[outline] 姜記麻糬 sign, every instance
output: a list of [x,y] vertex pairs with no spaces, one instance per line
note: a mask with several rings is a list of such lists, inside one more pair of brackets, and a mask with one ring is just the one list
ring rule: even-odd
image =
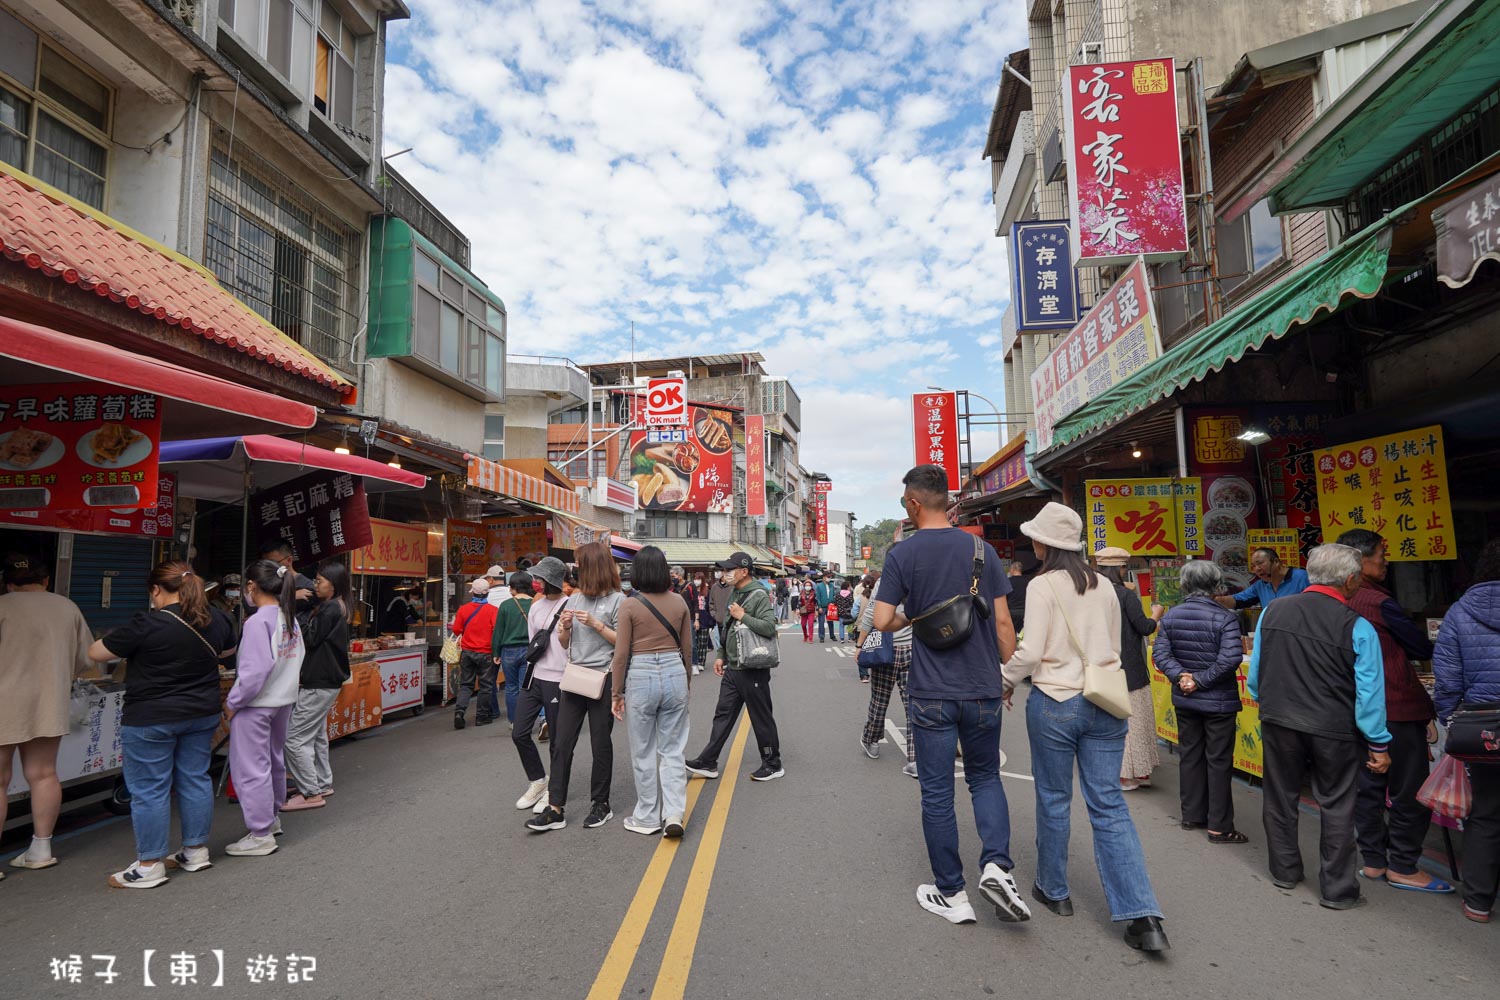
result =
[[1457,557],[1442,430],[1438,424],[1396,434],[1329,446],[1315,453],[1318,499],[1324,542],[1333,542],[1346,530],[1361,528],[1376,532],[1388,541],[1390,561],[1450,560]]
[[1031,376],[1039,452],[1052,446],[1054,429],[1059,421],[1152,362],[1158,356],[1159,348],[1145,263],[1137,259],[1088,312],[1080,323],[1064,337]]
[[1012,224],[1010,245],[1012,268],[1013,300],[1016,307],[1016,325],[1019,332],[1055,331],[1069,329],[1078,322],[1080,311],[1069,234],[1069,222],[1063,221],[1021,222]]
[[1107,266],[1141,256],[1152,262],[1180,257],[1189,249],[1174,63],[1170,57],[1127,62],[1069,65],[1063,80],[1065,147],[1075,264],[1082,266]]
[[314,562],[330,556],[359,549],[370,544],[374,537],[367,506],[363,478],[353,474],[319,470],[250,496],[249,516],[262,552],[272,542],[281,541],[292,545],[297,563]]

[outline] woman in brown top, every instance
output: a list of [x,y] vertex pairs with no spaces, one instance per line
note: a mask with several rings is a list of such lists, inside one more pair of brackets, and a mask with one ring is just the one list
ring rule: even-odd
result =
[[661,549],[646,545],[633,557],[632,598],[621,603],[612,668],[613,714],[628,725],[638,800],[632,815],[623,822],[625,829],[648,836],[664,831],[666,837],[682,837],[688,779],[684,761],[688,735],[688,697],[693,638],[690,613],[684,598],[672,592],[668,563]]

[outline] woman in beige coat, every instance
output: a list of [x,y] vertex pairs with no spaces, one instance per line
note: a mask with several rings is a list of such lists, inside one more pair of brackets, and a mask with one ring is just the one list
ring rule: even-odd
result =
[[[10,861],[14,868],[42,869],[57,864],[51,852],[51,839],[61,806],[62,790],[55,768],[61,739],[69,730],[69,708],[72,680],[88,665],[87,652],[93,638],[80,610],[67,598],[48,592],[50,573],[37,557],[12,555],[5,559],[2,576],[9,593],[0,598],[0,690],[6,693],[0,700],[0,794],[10,785],[15,754],[19,753],[22,772],[30,788],[33,837],[29,850]],[[7,802],[0,796],[0,828],[4,822]]]

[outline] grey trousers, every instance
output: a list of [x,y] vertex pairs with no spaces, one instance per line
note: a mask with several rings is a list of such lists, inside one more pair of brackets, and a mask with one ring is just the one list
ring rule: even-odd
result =
[[339,693],[338,689],[300,688],[288,728],[285,755],[287,773],[300,792],[307,797],[321,794],[326,789],[332,788],[332,774],[329,759],[329,742],[327,732],[327,716]]

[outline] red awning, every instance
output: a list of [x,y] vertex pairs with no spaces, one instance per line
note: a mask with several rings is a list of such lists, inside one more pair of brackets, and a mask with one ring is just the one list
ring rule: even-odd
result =
[[168,437],[227,435],[312,428],[318,419],[312,406],[101,343],[0,316],[0,385],[24,385],[93,380],[158,395],[167,401],[163,409],[163,436]]
[[314,469],[352,473],[364,478],[367,493],[406,488],[421,489],[426,483],[425,476],[359,456],[342,454],[299,441],[260,435],[243,437],[164,442],[161,449],[161,465],[178,474],[180,494],[201,499],[229,501],[239,500],[245,491],[245,476],[248,471],[253,490],[265,489],[286,482]]

